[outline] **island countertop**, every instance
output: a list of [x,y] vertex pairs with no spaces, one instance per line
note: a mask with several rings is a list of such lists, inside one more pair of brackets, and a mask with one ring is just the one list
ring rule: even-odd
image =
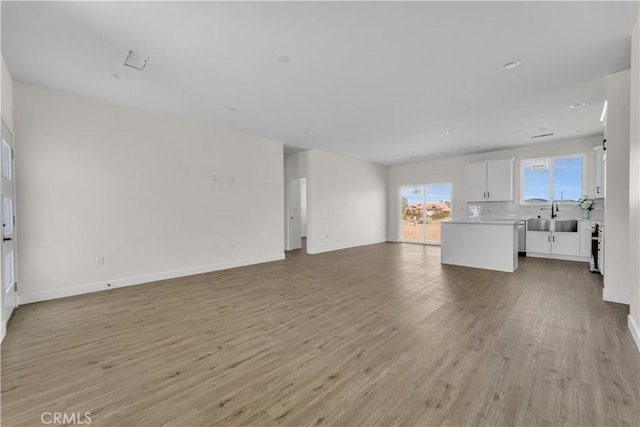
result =
[[459,220],[442,221],[441,250],[441,263],[509,272],[515,271],[518,266],[518,231],[519,220],[489,220],[485,221]]
[[510,225],[519,224],[522,220],[489,220],[485,221],[481,220],[482,221],[466,220],[451,220],[449,221],[441,221],[441,224],[466,224],[489,225]]

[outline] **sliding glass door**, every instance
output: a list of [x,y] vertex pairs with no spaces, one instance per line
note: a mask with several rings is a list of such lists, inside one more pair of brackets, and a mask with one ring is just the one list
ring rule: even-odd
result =
[[400,224],[399,229],[401,241],[434,244],[441,244],[441,221],[451,220],[451,198],[452,186],[449,182],[442,184],[428,184],[413,186],[405,186],[400,188]]

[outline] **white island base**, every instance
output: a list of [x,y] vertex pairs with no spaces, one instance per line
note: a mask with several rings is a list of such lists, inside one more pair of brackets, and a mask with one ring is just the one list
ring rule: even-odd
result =
[[441,250],[441,263],[509,272],[515,271],[518,266],[518,221],[442,221]]

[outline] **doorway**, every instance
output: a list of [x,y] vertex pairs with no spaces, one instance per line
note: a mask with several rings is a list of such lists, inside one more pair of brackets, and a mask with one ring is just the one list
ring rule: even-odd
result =
[[288,199],[288,231],[287,250],[291,250],[302,249],[307,235],[307,177],[294,178],[289,180]]
[[2,338],[6,332],[6,326],[17,304],[16,249],[15,214],[15,182],[14,159],[14,145],[13,136],[3,120],[1,126],[1,180],[0,189],[2,201],[1,215],[2,227],[2,246],[0,255],[2,264]]
[[425,184],[400,187],[399,215],[400,219],[399,229],[400,241],[438,245],[441,243],[441,222],[451,220],[452,183],[438,183],[436,184]]

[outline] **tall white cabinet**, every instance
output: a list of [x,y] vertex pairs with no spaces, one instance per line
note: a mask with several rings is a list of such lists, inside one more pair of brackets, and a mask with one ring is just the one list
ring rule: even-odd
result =
[[501,159],[495,160],[467,163],[465,168],[466,170],[466,201],[471,202],[502,201],[513,201],[513,159]]
[[596,183],[595,194],[594,198],[606,198],[606,181],[605,183],[606,175],[606,152],[603,145],[595,147],[594,146],[594,150],[596,155]]

